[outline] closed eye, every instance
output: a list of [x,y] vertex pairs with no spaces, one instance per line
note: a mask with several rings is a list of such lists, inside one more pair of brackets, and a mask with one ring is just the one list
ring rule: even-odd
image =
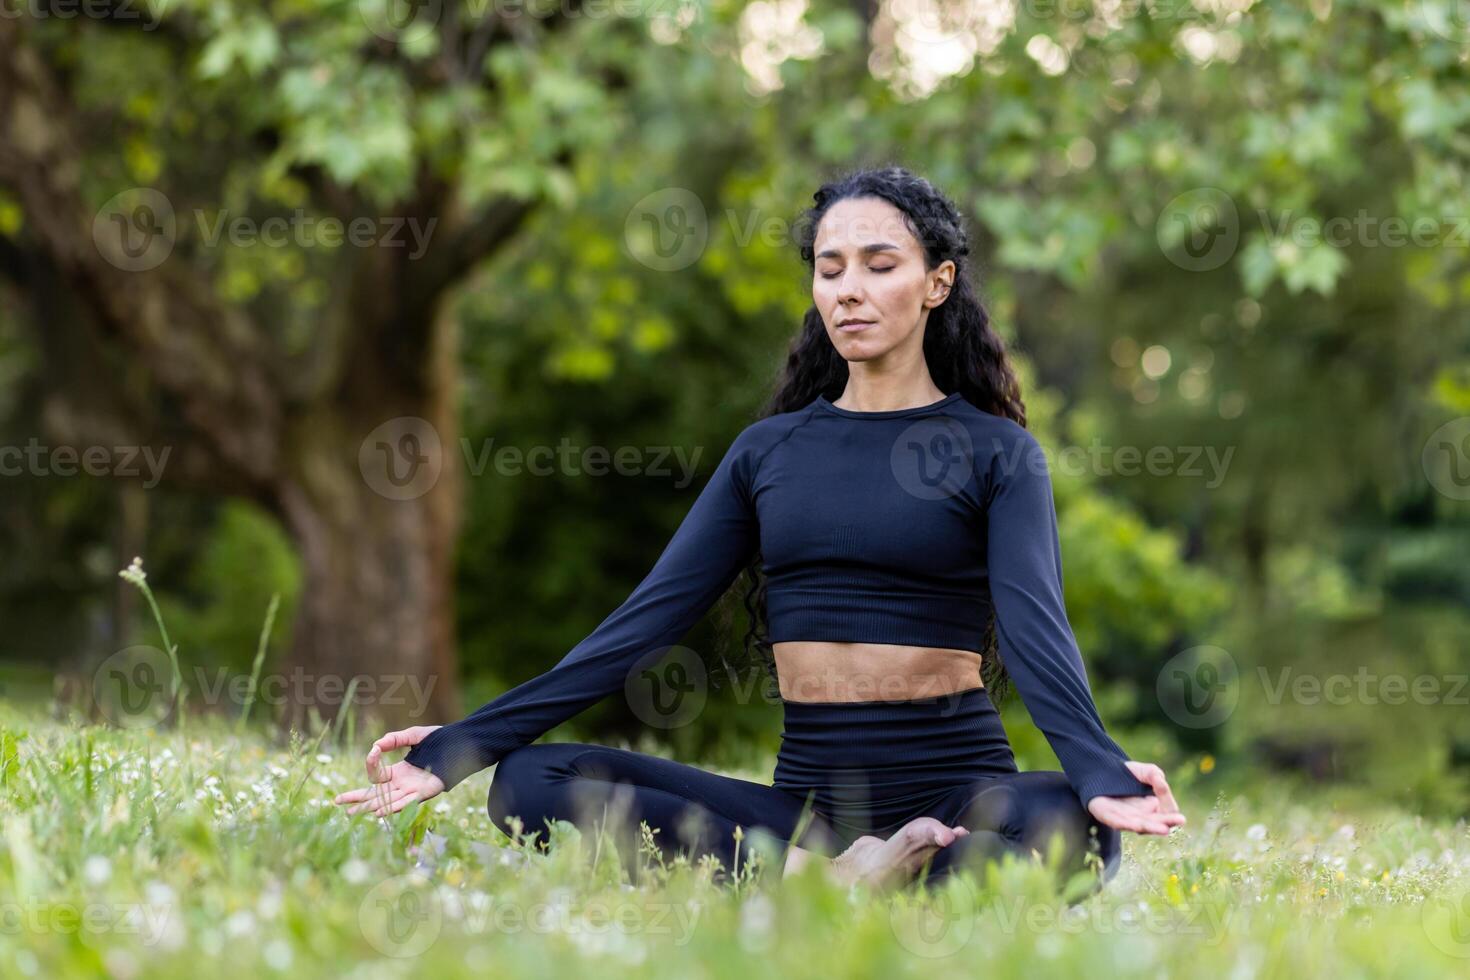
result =
[[[883,267],[881,268],[875,268],[870,271],[884,273],[891,271],[895,267]],[[831,279],[836,277],[840,273],[833,273],[831,274],[822,274],[820,278],[827,279]]]

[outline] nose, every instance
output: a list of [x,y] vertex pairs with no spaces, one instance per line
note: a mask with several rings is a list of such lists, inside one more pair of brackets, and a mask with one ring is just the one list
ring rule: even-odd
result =
[[850,269],[843,272],[838,279],[838,286],[837,299],[845,306],[862,301],[859,279],[859,273],[855,270]]

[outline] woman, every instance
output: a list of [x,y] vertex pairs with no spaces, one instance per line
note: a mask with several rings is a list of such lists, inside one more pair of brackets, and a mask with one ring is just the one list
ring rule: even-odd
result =
[[[444,792],[475,771],[497,764],[487,806],[492,819],[510,834],[516,817],[529,834],[556,818],[629,836],[641,820],[690,855],[713,854],[735,868],[742,829],[765,831],[788,843],[786,871],[820,860],[838,880],[885,886],[1012,852],[1029,854],[1059,840],[1067,867],[1083,867],[1089,851],[1101,859],[1104,881],[1117,866],[1121,831],[1162,835],[1185,822],[1159,766],[1131,761],[1103,729],[1065,612],[1055,511],[1045,457],[1028,429],[1016,377],[967,276],[969,244],[956,207],[925,180],[897,167],[857,172],[820,188],[801,225],[800,253],[812,272],[812,302],[765,415],[740,433],[653,568],[628,599],[557,665],[451,725],[391,732],[375,742],[366,759],[372,786],[338,795],[337,803],[383,816]],[[584,743],[530,744],[544,732],[615,691],[645,654],[676,644],[744,569],[765,576],[753,620],[765,616],[786,721],[773,786],[731,778],[658,757]],[[1061,762],[1064,772],[1019,772],[989,692],[1011,680]],[[409,746],[405,760],[385,768],[381,753]]]

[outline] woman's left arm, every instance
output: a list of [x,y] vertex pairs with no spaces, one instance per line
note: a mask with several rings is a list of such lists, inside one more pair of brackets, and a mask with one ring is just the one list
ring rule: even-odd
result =
[[1114,829],[1163,834],[1184,821],[1160,767],[1131,760],[1107,733],[1098,714],[1080,653],[1065,610],[1057,519],[1047,459],[1032,433],[1012,421],[996,446],[987,473],[987,561],[1000,657],[1034,721],[1046,736],[1079,798],[1095,818]]

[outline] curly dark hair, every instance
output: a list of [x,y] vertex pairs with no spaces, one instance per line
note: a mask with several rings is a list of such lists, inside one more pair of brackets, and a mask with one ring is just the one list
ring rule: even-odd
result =
[[[1003,340],[992,327],[989,316],[970,280],[969,238],[957,207],[927,180],[899,166],[854,170],[822,185],[814,195],[815,204],[803,212],[795,224],[801,258],[814,275],[814,240],[822,218],[836,202],[850,198],[875,197],[889,202],[903,214],[905,223],[923,249],[927,270],[948,259],[956,264],[955,282],[944,301],[930,310],[922,343],[926,362],[934,384],[948,395],[958,390],[975,407],[1027,426],[1018,378],[1009,362]],[[759,418],[803,409],[820,394],[835,402],[845,389],[849,373],[847,364],[830,341],[820,311],[813,304],[804,312],[801,330],[791,343],[784,367]],[[743,600],[749,623],[739,668],[733,667],[722,651],[721,662],[732,677],[763,668],[772,682],[777,678],[773,650],[767,636],[766,591],[762,557],[758,552],[743,572]],[[993,611],[982,641],[982,680],[994,700],[1002,696],[1009,683],[998,653]],[[728,599],[721,602],[720,633],[727,650],[732,613]]]

